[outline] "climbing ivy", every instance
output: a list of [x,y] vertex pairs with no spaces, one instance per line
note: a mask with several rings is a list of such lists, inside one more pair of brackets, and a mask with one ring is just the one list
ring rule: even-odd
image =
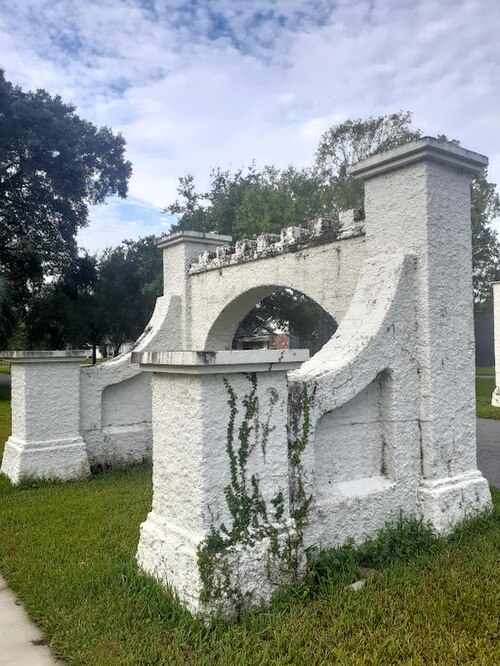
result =
[[[248,474],[248,461],[259,439],[259,399],[257,395],[257,373],[250,373],[245,375],[251,386],[239,405],[236,392],[226,377],[223,381],[228,399],[229,418],[226,433],[226,451],[229,464],[230,482],[223,490],[232,525],[221,524],[217,529],[213,524],[210,533],[198,548],[198,564],[202,585],[200,600],[206,603],[212,603],[229,598],[237,611],[243,608],[243,595],[237,584],[233,582],[227,557],[236,545],[254,546],[257,541],[268,538],[270,544],[268,554],[276,558],[288,572],[295,573],[298,568],[299,551],[302,544],[302,530],[310,500],[306,499],[301,480],[300,456],[308,441],[310,425],[309,404],[305,388],[301,407],[303,413],[301,437],[290,441],[288,453],[295,489],[293,515],[297,528],[290,533],[285,508],[285,497],[281,490],[272,498],[268,509],[260,488],[260,481],[257,474]],[[270,414],[261,430],[262,453],[265,457],[265,445],[269,432]],[[275,390],[270,392],[270,409],[276,404],[278,397]],[[271,561],[267,557],[266,571],[271,578]],[[236,419],[241,409],[242,415],[241,424],[236,428]],[[280,547],[279,533],[285,533],[287,537]]]
[[[224,495],[231,519],[231,525],[212,526],[211,532],[198,548],[198,564],[202,585],[200,600],[209,604],[229,598],[236,610],[243,608],[243,597],[241,591],[233,581],[227,557],[237,544],[251,546],[265,538],[269,539],[269,555],[277,558],[288,571],[294,571],[297,567],[291,567],[291,558],[298,550],[295,533],[287,538],[280,548],[279,532],[288,533],[288,518],[285,514],[285,496],[281,490],[271,499],[269,509],[261,492],[257,473],[250,475],[248,471],[249,458],[260,437],[262,453],[265,457],[265,445],[269,433],[270,413],[266,422],[259,432],[259,399],[257,395],[257,373],[250,373],[246,375],[250,385],[248,393],[243,397],[240,405],[235,391],[228,379],[223,379],[229,413],[226,435],[226,451],[229,463],[230,482],[224,489]],[[270,392],[269,406],[271,410],[278,400],[276,390]],[[267,558],[266,569],[268,576],[272,575],[270,558]],[[242,416],[240,427],[236,428],[236,419],[241,410]]]
[[291,433],[288,440],[288,456],[290,468],[290,495],[291,515],[295,522],[295,534],[289,541],[289,559],[292,566],[297,567],[299,560],[299,552],[302,548],[303,542],[303,532],[312,499],[312,495],[307,496],[303,482],[303,469],[301,461],[302,454],[309,442],[310,428],[310,399],[307,391],[307,387],[304,383],[301,391],[291,391],[289,403],[290,417],[290,427]]

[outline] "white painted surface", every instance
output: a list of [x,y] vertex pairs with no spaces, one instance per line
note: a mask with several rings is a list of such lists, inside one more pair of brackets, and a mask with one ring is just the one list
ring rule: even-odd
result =
[[86,477],[89,473],[89,463],[85,444],[79,432],[79,369],[83,356],[76,353],[30,352],[20,352],[11,357],[12,423],[12,434],[5,446],[1,470],[16,484],[24,478],[53,478],[65,480]]
[[[229,614],[235,613],[235,599],[225,592],[220,599],[203,603],[200,599],[202,583],[198,566],[198,548],[212,531],[223,524],[230,530],[233,524],[226,497],[226,489],[231,486],[230,461],[228,454],[228,428],[231,418],[227,380],[236,397],[233,449],[238,460],[238,435],[245,411],[244,399],[253,390],[247,367],[261,367],[255,373],[258,408],[250,420],[249,459],[245,469],[238,467],[238,478],[245,480],[248,496],[253,492],[252,477],[259,482],[259,498],[266,506],[271,523],[276,527],[281,549],[293,534],[293,524],[289,517],[287,443],[287,391],[286,368],[296,353],[285,351],[286,364],[270,363],[277,356],[275,351],[231,353],[232,373],[226,373],[228,353],[215,354],[212,363],[199,359],[204,371],[195,375],[178,366],[180,356],[192,364],[195,358],[189,353],[164,355],[176,365],[160,365],[161,355],[150,357],[145,353],[143,361],[153,363],[153,507],[142,527],[137,559],[141,568],[175,590],[184,605],[192,611],[206,613],[218,608]],[[284,571],[283,561],[270,554],[270,538],[259,536],[259,529],[247,532],[248,539],[253,534],[255,544],[235,543],[223,557],[230,573],[230,588],[237,587],[247,605],[269,600],[273,591],[290,582],[290,573]],[[279,493],[283,495],[283,518],[274,520],[272,501]],[[248,356],[248,365],[242,361]],[[220,570],[213,574],[222,576]]]

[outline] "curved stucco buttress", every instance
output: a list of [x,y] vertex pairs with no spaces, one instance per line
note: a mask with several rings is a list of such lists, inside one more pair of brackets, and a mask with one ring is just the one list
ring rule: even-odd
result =
[[268,257],[264,256],[252,261],[242,261],[189,275],[190,296],[189,301],[189,316],[191,336],[189,348],[212,350],[229,349],[238,324],[254,305],[280,288],[291,288],[304,294],[316,302],[338,322],[342,319],[352,298],[364,256],[364,235],[314,245]]
[[[80,376],[80,432],[86,443],[91,466],[126,465],[137,463],[151,458],[152,437],[151,424],[151,382],[150,375],[142,372],[139,366],[131,362],[131,351],[104,363],[93,366],[82,366]],[[151,347],[168,348],[169,342],[175,342],[176,334],[175,327],[170,324],[178,320],[179,312],[179,299],[171,295],[158,298],[153,314],[145,330],[134,346],[134,351],[145,351]]]
[[394,254],[365,260],[352,303],[333,338],[312,358],[290,374],[290,427],[293,438],[301,432],[305,400],[309,410],[309,429],[299,469],[291,472],[291,495],[295,506],[302,500],[297,495],[297,486],[301,483],[306,497],[312,498],[304,531],[305,546],[334,547],[353,537],[358,543],[373,535],[389,520],[396,518],[402,509],[406,515],[415,515],[419,471],[419,427],[417,366],[411,350],[414,346],[416,322],[413,283],[415,268],[412,256]]

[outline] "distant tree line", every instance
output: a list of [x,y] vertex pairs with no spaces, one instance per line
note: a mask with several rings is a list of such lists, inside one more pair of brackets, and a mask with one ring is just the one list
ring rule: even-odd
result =
[[18,323],[12,342],[15,347],[56,349],[90,347],[95,361],[98,348],[106,346],[111,347],[115,356],[123,343],[136,340],[144,329],[152,313],[156,299],[162,292],[162,257],[155,244],[156,237],[149,236],[135,241],[124,241],[119,246],[105,251],[99,255],[78,257],[55,279],[45,285],[32,297],[26,318]]

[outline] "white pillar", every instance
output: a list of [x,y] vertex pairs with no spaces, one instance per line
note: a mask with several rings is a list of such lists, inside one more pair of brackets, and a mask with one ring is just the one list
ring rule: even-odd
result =
[[477,468],[476,453],[475,380],[475,346],[474,341],[471,250],[470,178],[488,164],[486,157],[452,144],[427,137],[421,140],[370,158],[353,167],[350,172],[365,181],[366,239],[367,257],[397,252],[413,255],[415,262],[416,326],[416,346],[414,353],[418,368],[421,475],[419,501],[424,519],[431,521],[439,532],[447,532],[460,521],[491,506],[488,484]]
[[495,365],[495,388],[492,395],[492,406],[500,407],[500,282],[495,282],[492,284],[493,290],[493,300],[494,322],[494,343]]
[[89,354],[83,351],[71,350],[67,351],[16,351],[0,353],[2,357],[11,362],[12,412],[12,434],[5,446],[1,470],[14,484],[25,478],[47,478],[67,480],[86,477],[90,473],[86,447],[79,431],[80,362]]
[[138,352],[133,358],[142,368],[153,372],[153,508],[142,527],[137,556],[140,567],[176,592],[180,600],[191,612],[212,613],[218,609],[228,616],[238,613],[244,606],[268,601],[276,589],[288,584],[303,565],[303,553],[290,516],[287,437],[287,372],[308,358],[308,350],[274,350],[270,351],[176,352]]
[[168,349],[191,349],[191,324],[188,271],[191,264],[203,252],[209,251],[221,246],[229,244],[232,240],[231,236],[191,231],[179,231],[166,236],[156,244],[163,252],[163,262],[164,296],[170,298],[168,329]]

